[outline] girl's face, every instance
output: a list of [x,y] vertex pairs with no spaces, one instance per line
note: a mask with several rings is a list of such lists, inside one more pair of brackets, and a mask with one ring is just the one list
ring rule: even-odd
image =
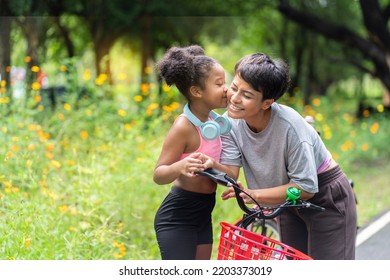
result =
[[240,119],[249,120],[253,117],[256,117],[262,114],[265,109],[266,109],[265,104],[268,101],[263,101],[263,94],[260,92],[252,88],[252,86],[243,80],[239,75],[235,75],[234,79],[229,88],[227,93],[228,99],[228,113],[229,117],[236,119]]
[[210,104],[210,107],[217,108],[226,108],[227,104],[227,90],[225,78],[225,72],[222,66],[217,63],[211,70],[209,76],[205,82],[205,86],[202,92],[203,92],[202,97],[206,102]]

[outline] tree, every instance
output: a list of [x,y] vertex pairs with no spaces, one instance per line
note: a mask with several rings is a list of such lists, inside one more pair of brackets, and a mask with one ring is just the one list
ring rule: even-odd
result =
[[10,77],[11,55],[11,46],[10,42],[11,34],[11,26],[13,18],[10,11],[7,1],[3,0],[0,0],[0,59],[0,81],[5,81],[5,87],[9,89],[10,83]]
[[[390,3],[383,7],[380,6],[378,0],[359,0],[360,8],[363,18],[362,18],[365,29],[365,34],[360,34],[347,26],[331,22],[305,10],[304,11],[292,6],[288,0],[280,0],[278,8],[281,13],[287,18],[307,28],[339,43],[347,49],[354,50],[362,56],[357,57],[355,52],[346,52],[349,63],[358,68],[359,70],[370,74],[381,81],[385,89],[383,97],[383,102],[386,107],[390,108],[390,66],[389,62],[390,46],[390,32],[387,27],[390,16]],[[324,1],[328,3],[333,1]]]

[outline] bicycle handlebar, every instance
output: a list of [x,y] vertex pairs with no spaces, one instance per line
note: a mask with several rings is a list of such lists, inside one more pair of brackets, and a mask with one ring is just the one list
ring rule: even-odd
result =
[[[255,217],[265,219],[272,219],[279,215],[285,209],[290,207],[307,208],[311,208],[315,210],[322,211],[326,209],[306,201],[299,199],[300,190],[292,187],[287,190],[287,198],[285,202],[275,207],[271,208],[267,208],[267,210],[274,210],[266,213],[263,210],[264,207],[261,207],[258,202],[247,193],[239,187],[236,181],[225,173],[218,170],[211,168],[209,168],[201,172],[197,172],[197,174],[209,177],[211,179],[218,184],[233,188],[235,192],[237,202],[243,212],[244,212],[250,217]],[[244,202],[243,198],[240,195],[241,192],[245,193],[248,196],[255,202],[259,209],[248,208]]]

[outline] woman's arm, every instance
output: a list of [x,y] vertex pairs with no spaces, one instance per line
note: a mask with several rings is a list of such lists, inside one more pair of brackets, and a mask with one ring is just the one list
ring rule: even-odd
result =
[[[313,197],[314,195],[313,193],[309,193],[303,190],[295,184],[291,183],[275,187],[268,188],[264,189],[246,189],[242,186],[241,182],[237,182],[240,187],[241,188],[258,202],[259,204],[274,205],[283,203],[286,199],[286,190],[290,187],[295,187],[301,190],[301,194],[300,198],[303,200],[307,200]],[[223,192],[221,196],[223,200],[226,200],[235,197],[235,193],[233,188],[229,188]],[[250,197],[243,193],[240,194],[246,204],[250,204],[254,203]]]

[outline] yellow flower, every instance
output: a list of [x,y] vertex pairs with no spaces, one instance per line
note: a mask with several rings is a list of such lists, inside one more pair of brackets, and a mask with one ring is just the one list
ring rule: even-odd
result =
[[353,142],[351,140],[347,140],[342,146],[341,148],[344,152],[349,150],[353,150],[354,146]]
[[52,151],[54,150],[55,146],[53,143],[46,143],[45,147],[47,151],[53,152]]
[[67,66],[65,65],[61,65],[60,67],[60,71],[63,72],[67,71]]
[[41,102],[42,99],[40,95],[36,95],[34,98],[34,101],[37,103]]
[[29,238],[25,240],[25,245],[26,249],[28,249],[31,243],[31,238],[30,240]]
[[142,83],[141,87],[141,91],[144,95],[149,92],[150,88],[150,85],[147,83]]
[[25,59],[24,59],[26,63],[32,62],[31,61],[31,57],[30,56],[26,56]]
[[90,69],[87,69],[84,71],[83,80],[87,81],[91,79],[91,73]]
[[371,125],[370,130],[370,131],[372,134],[376,134],[378,131],[379,127],[379,123],[375,122]]
[[169,106],[165,105],[164,104],[162,108],[165,112],[169,112],[167,113],[172,112],[172,108]]
[[156,109],[160,106],[159,105],[158,103],[153,103],[149,104],[148,108],[152,110]]
[[31,143],[31,145],[30,143],[27,149],[29,150],[27,151],[34,151],[35,149],[35,145]]
[[80,137],[84,140],[86,140],[88,137],[88,132],[84,130],[80,132]]
[[154,68],[148,66],[144,68],[144,72],[147,74],[151,74],[153,69]]
[[315,120],[319,121],[320,122],[324,120],[324,118],[322,114],[321,113],[317,113],[315,116]]
[[66,213],[68,210],[68,206],[66,205],[62,205],[58,207],[58,208],[61,213]]
[[93,111],[91,109],[87,109],[86,112],[87,117],[88,116],[92,116],[93,115]]
[[169,86],[165,84],[164,84],[162,88],[162,89],[164,92],[168,92],[170,90],[170,86]]
[[125,110],[121,109],[120,109],[117,111],[118,115],[119,115],[123,117],[125,117],[127,114]]
[[57,116],[59,120],[64,120],[65,116],[64,118],[64,114],[60,113],[59,112],[58,116]]
[[55,160],[51,160],[51,165],[56,168],[59,169],[61,167],[61,163]]
[[65,103],[64,106],[64,108],[66,111],[70,111],[71,109],[71,105],[67,103]]
[[383,104],[379,104],[377,107],[377,111],[381,113],[384,112],[384,105]]
[[126,248],[124,244],[123,243],[119,243],[115,241],[113,241],[113,245],[114,247],[119,249],[119,252],[118,253],[114,253],[113,256],[118,259],[123,258],[125,256],[126,252]]
[[106,74],[102,73],[96,78],[95,82],[96,84],[97,85],[103,85],[107,79],[108,78]]
[[40,71],[38,70],[41,69],[37,66],[32,66],[31,69],[31,71],[36,73]]
[[134,101],[139,102],[141,102],[143,99],[144,98],[140,95],[136,95],[134,98]]
[[13,187],[12,186],[12,183],[8,181],[3,181],[3,185],[9,188]]
[[35,90],[40,90],[41,86],[38,82],[33,82],[32,85],[32,89]]
[[319,98],[314,98],[313,101],[313,105],[317,107],[320,106],[320,102],[321,103]]
[[[0,104],[8,104],[10,102],[10,98],[7,96],[3,97],[0,97]],[[6,88],[1,88],[4,89]]]
[[35,131],[37,128],[35,124],[31,124],[31,122],[28,126],[28,130],[33,131]]
[[368,145],[369,144],[366,143],[362,144],[362,151],[364,151],[364,152],[368,150]]

